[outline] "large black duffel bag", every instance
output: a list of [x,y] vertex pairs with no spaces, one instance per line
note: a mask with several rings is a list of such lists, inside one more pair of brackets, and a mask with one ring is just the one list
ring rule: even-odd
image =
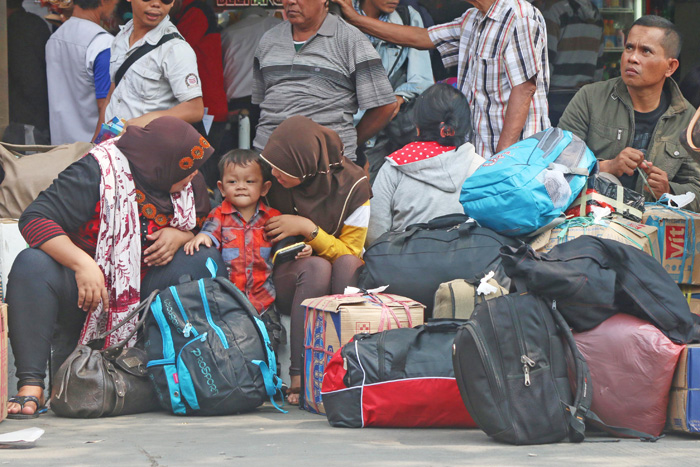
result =
[[360,286],[366,289],[389,285],[386,292],[407,297],[426,305],[426,317],[431,317],[435,293],[441,283],[456,279],[480,279],[492,269],[495,273],[495,278],[506,290],[511,283],[500,266],[499,249],[505,245],[517,247],[522,243],[518,240],[500,235],[491,230],[480,226],[466,215],[454,214],[436,218],[427,223],[412,224],[403,232],[386,232],[367,249],[363,257],[365,264],[359,280]]

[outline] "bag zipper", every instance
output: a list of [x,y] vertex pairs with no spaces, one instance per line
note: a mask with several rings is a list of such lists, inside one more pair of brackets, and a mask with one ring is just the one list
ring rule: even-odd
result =
[[382,332],[379,336],[377,342],[378,366],[378,381],[381,382],[385,381],[385,338],[386,332]]
[[524,384],[527,388],[531,385],[530,374],[530,368],[535,366],[536,362],[531,359],[527,354],[527,349],[523,334],[520,320],[512,305],[512,300],[509,296],[508,303],[508,308],[511,315],[511,319],[514,324],[514,328],[516,333],[516,337],[521,354],[520,361],[523,365]]
[[200,293],[202,299],[203,305],[207,320],[209,324],[218,336],[224,348],[228,350],[229,346],[226,337],[222,330],[219,326],[215,324],[212,318],[208,302],[203,278],[198,281]]
[[181,395],[182,395],[189,406],[194,410],[199,410],[200,408],[197,398],[195,388],[189,370],[182,359],[182,354],[186,347],[193,343],[198,341],[205,342],[208,334],[207,331],[200,336],[194,338],[183,345],[178,354],[176,365],[178,373],[178,383]]
[[187,315],[181,302],[175,286],[168,287],[169,288],[179,310],[185,324],[182,330],[183,335],[185,338],[189,338],[191,333],[196,337],[200,336],[196,330],[190,322]]
[[[472,338],[475,343],[481,359],[488,367],[487,376],[491,388],[496,387],[498,391],[499,398],[502,398],[503,392],[501,383],[496,372],[495,367],[486,347],[483,343],[483,336],[481,332],[476,329],[476,324],[472,321],[467,321],[463,327],[465,329],[471,334]],[[454,343],[453,345],[453,353],[455,352]]]

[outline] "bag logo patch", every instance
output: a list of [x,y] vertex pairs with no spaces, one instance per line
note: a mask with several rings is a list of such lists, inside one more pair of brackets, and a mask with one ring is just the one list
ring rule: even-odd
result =
[[213,379],[210,368],[204,360],[200,349],[196,348],[190,352],[197,358],[197,363],[199,367],[201,372],[205,379],[210,391],[213,395],[217,395],[219,392],[217,387]]

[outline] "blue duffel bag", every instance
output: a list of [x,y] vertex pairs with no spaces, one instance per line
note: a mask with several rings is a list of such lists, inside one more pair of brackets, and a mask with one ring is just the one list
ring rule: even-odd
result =
[[588,176],[598,170],[595,156],[582,140],[570,132],[556,128],[550,128],[515,144],[496,154],[484,163],[464,182],[460,196],[460,201],[467,215],[476,220],[483,226],[507,236],[530,235],[554,226],[563,220],[563,212],[570,205],[585,186]]

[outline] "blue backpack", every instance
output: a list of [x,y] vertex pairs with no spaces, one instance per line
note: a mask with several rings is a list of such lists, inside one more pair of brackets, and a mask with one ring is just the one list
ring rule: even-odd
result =
[[465,213],[484,226],[506,236],[516,236],[536,234],[554,226],[564,220],[562,214],[586,185],[588,175],[597,171],[597,160],[592,152],[581,139],[569,132],[558,128],[551,128],[519,142],[496,154],[480,166],[463,184],[460,197]]
[[277,368],[276,359],[264,324],[244,294],[226,278],[216,276],[216,264],[209,258],[206,264],[213,277],[182,283],[161,291],[151,305],[151,315],[147,317],[145,329],[145,349],[148,357],[147,370],[162,408],[177,414],[222,415],[252,410],[261,405],[268,395],[275,407],[279,408],[272,398],[281,389],[281,381],[276,374]]

